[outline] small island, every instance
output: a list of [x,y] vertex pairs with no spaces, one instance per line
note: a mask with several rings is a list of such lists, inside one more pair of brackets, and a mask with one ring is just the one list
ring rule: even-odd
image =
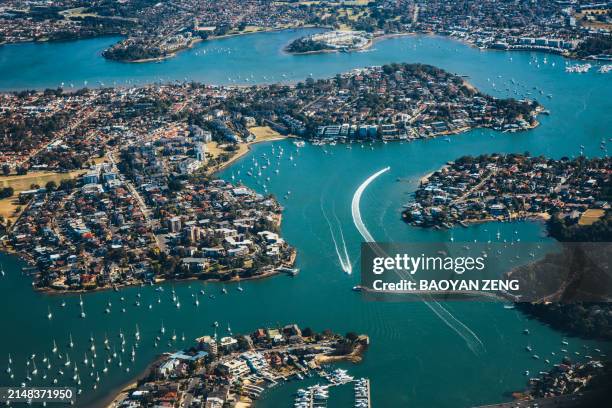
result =
[[191,35],[191,33],[186,33],[169,36],[160,36],[157,38],[145,37],[131,37],[117,43],[103,51],[102,55],[108,59],[127,62],[148,62],[161,60],[172,57],[178,52],[188,48],[197,43],[200,39]]
[[469,223],[478,222],[532,218],[548,219],[553,213],[577,220],[583,218],[601,218],[609,204],[599,199],[605,186],[609,186],[612,161],[609,157],[588,159],[581,156],[575,159],[562,158],[558,160],[519,154],[497,155],[499,154],[460,157],[422,180],[413,201],[407,204],[402,214],[402,219],[413,226],[441,228],[449,228],[457,224],[465,226]]
[[362,31],[328,31],[330,32],[319,33],[299,38],[290,43],[286,48],[287,52],[295,54],[302,54],[324,52],[346,52],[362,50],[372,46],[372,34]]
[[[322,366],[341,361],[359,363],[369,344],[369,336],[350,333],[342,336],[327,330],[317,334],[310,328],[301,329],[296,323],[280,327],[261,328],[250,334],[229,336],[218,339],[216,335],[199,337],[189,349],[165,354],[152,364],[143,377],[124,389],[108,407],[141,407],[189,401],[200,406],[230,406],[250,407],[266,388],[291,379],[301,380],[305,377],[320,376],[325,384],[312,386],[298,391],[298,399],[325,402],[332,387],[352,382],[353,378],[344,370],[327,371]],[[368,379],[362,379],[360,383],[369,385]],[[369,390],[363,398],[369,400]]]

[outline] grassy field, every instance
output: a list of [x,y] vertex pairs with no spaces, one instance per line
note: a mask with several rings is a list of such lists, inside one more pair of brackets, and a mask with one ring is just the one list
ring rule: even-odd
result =
[[255,135],[256,139],[253,143],[261,142],[271,140],[275,140],[280,139],[285,137],[267,126],[261,126],[257,127],[252,127],[248,130]]
[[32,172],[25,175],[18,175],[4,176],[0,177],[0,188],[11,187],[14,189],[14,196],[0,200],[0,215],[7,219],[14,221],[17,217],[19,213],[15,211],[19,206],[17,198],[21,191],[30,190],[33,184],[43,188],[47,182],[52,181],[59,185],[61,180],[74,178],[86,171],[80,170],[67,173],[43,172]]
[[579,220],[578,224],[581,225],[586,226],[591,225],[600,219],[605,215],[605,211],[602,209],[587,209],[582,215]]
[[74,178],[79,175],[85,173],[85,170],[79,170],[67,173],[45,172],[32,172],[25,175],[13,175],[0,177],[0,187],[12,187],[15,191],[16,194],[21,191],[29,190],[33,184],[42,187],[44,187],[48,181],[54,181],[59,185],[61,180]]

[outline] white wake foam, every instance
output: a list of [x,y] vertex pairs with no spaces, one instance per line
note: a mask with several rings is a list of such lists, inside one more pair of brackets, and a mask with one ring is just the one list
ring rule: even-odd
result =
[[[463,323],[456,318],[438,302],[429,295],[419,295],[423,299],[425,305],[437,315],[443,322],[460,336],[466,343],[472,352],[478,354],[484,351],[484,345],[477,335]],[[390,169],[389,166],[373,174],[369,177],[358,187],[353,196],[351,204],[351,210],[354,223],[359,232],[366,242],[371,243],[373,249],[379,258],[387,256],[380,246],[378,246],[362,220],[360,209],[360,202],[362,194],[372,181]],[[395,270],[393,271],[403,279],[414,279],[411,275]]]

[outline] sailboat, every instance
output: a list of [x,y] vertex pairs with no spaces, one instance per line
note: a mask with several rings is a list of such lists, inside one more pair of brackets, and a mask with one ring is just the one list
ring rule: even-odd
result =
[[162,324],[160,329],[160,333],[163,334],[165,333],[165,328],[162,320]]
[[82,298],[80,295],[80,310],[81,308],[80,317],[85,319],[86,315],[84,311]]
[[7,374],[11,374],[12,372],[11,364],[12,362],[11,356],[9,353],[8,365],[6,371]]
[[52,319],[53,315],[51,311],[49,305],[48,307],[48,312],[47,317],[50,321]]
[[194,306],[199,306],[199,302],[198,297],[196,292],[195,299],[194,303],[196,305]]
[[70,348],[73,348],[74,346],[74,344],[71,334],[69,334],[69,342],[68,344]]
[[240,293],[241,292],[245,290],[241,287],[240,280],[238,283],[237,289]]
[[53,340],[52,354],[53,352],[54,354],[57,353],[58,350],[55,340]]
[[3,266],[0,262],[0,274],[1,276],[5,276],[5,272],[3,268]]

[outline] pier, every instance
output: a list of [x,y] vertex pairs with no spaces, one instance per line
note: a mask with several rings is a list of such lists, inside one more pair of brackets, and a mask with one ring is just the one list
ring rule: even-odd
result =
[[366,378],[362,378],[355,381],[355,387],[354,385],[355,393],[355,402],[354,407],[359,408],[371,408],[371,399],[370,380]]

